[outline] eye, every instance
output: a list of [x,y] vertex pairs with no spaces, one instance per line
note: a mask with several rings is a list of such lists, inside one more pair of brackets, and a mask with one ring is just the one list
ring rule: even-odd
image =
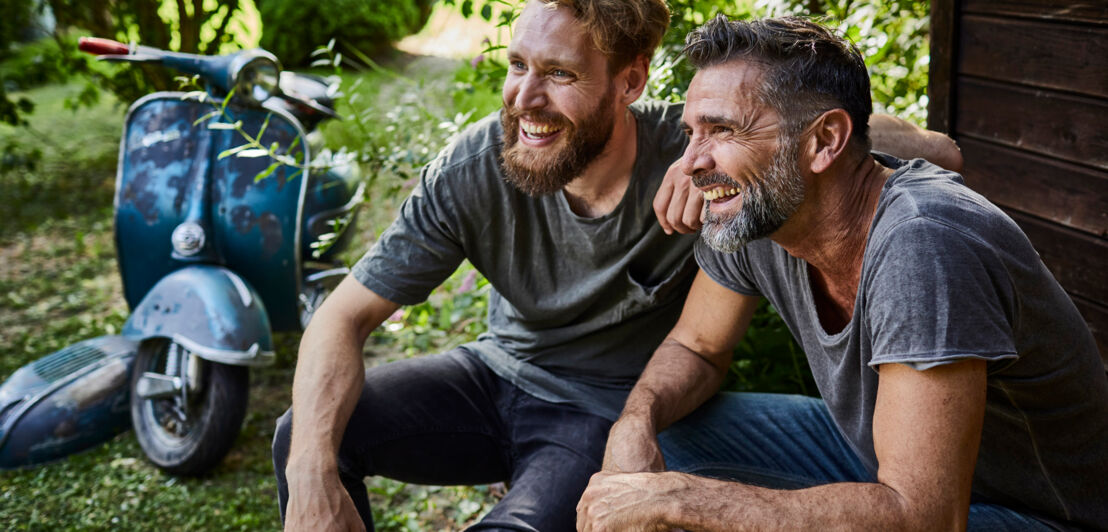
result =
[[551,71],[551,75],[556,78],[561,79],[569,79],[573,77],[573,74],[566,70],[560,69],[555,69]]
[[511,61],[510,64],[512,70],[519,71],[525,71],[526,67],[522,61],[515,60],[517,61]]
[[730,134],[734,132],[734,131],[731,127],[722,125],[716,125],[711,128],[712,134]]

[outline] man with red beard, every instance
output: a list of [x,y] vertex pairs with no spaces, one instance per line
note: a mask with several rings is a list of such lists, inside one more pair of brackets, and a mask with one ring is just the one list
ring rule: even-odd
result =
[[[581,531],[706,530],[1024,530],[1103,529],[1108,521],[1108,382],[1092,336],[1077,310],[1015,223],[995,206],[966,187],[960,175],[919,159],[907,161],[871,151],[866,125],[871,110],[869,76],[857,49],[818,24],[794,18],[741,22],[719,17],[690,34],[685,52],[697,72],[689,88],[682,118],[690,139],[681,167],[710,203],[696,256],[700,268],[678,323],[650,361],[610,433],[602,472],[594,476],[580,503],[578,527]],[[805,352],[822,399],[780,394],[716,393],[761,296],[772,302]]]
[[[514,28],[502,111],[468,128],[428,166],[397,219],[317,312],[302,340],[290,412],[280,419],[274,443],[274,460],[286,529],[304,530],[373,527],[363,479],[370,474],[428,484],[466,484],[510,481],[510,491],[475,528],[556,531],[574,528],[574,507],[591,474],[599,470],[607,433],[633,383],[666,330],[672,328],[696,269],[691,253],[695,235],[669,234],[655,220],[651,204],[670,165],[687,142],[679,126],[680,105],[636,102],[647,81],[649,59],[667,27],[669,14],[662,0],[535,0],[526,5]],[[488,331],[476,341],[442,354],[399,361],[364,371],[361,349],[368,334],[400,306],[423,301],[466,258],[490,281]],[[933,138],[915,129],[915,150]],[[683,212],[687,204],[678,192],[675,210]],[[949,140],[937,139],[939,149],[951,149]]]

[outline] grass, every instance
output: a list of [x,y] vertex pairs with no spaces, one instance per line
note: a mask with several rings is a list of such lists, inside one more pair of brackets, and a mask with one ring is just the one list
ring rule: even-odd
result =
[[[3,215],[0,245],[0,380],[29,362],[76,341],[119,331],[127,316],[114,256],[111,211],[116,156],[124,109],[107,97],[93,107],[76,112],[65,109],[63,101],[81,88],[75,83],[41,87],[30,94],[38,105],[29,130],[0,126],[0,143],[25,153],[36,146],[43,152],[36,168],[9,167],[0,175]],[[0,530],[272,530],[280,527],[269,447],[275,419],[288,405],[299,334],[278,334],[276,365],[251,371],[250,407],[241,432],[227,460],[202,479],[182,479],[167,475],[146,462],[131,432],[123,433],[102,447],[28,470],[0,472]],[[348,83],[363,78],[355,92],[365,104],[359,119],[332,123],[324,132],[335,142],[349,145],[360,140],[374,156],[364,162],[375,178],[369,208],[358,225],[359,241],[344,257],[350,263],[366,249],[393,214],[422,161],[434,155],[445,133],[431,117],[453,117],[452,66],[418,62],[402,78],[386,71],[344,75]],[[482,281],[475,292],[454,295],[470,270],[462,269],[428,303],[408,309],[405,319],[376,334],[366,353],[369,365],[458,344],[477,332],[473,317],[483,314]],[[478,519],[496,500],[488,487],[416,487],[384,479],[370,479],[369,486],[379,530],[454,530]],[[386,128],[409,119],[416,112],[422,128],[403,144]],[[495,98],[486,95],[484,106],[495,106]],[[380,109],[398,110],[391,117]]]

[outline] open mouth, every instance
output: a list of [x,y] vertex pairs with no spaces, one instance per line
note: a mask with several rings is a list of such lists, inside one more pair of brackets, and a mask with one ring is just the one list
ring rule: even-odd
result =
[[741,188],[730,188],[725,187],[721,188],[714,188],[709,190],[703,191],[704,200],[711,202],[718,200],[722,200],[726,201],[726,199],[734,196],[741,192]]
[[532,122],[521,118],[519,122],[522,137],[534,141],[539,141],[547,139],[554,136],[562,131],[562,127],[557,126],[550,124],[544,124],[536,122]]

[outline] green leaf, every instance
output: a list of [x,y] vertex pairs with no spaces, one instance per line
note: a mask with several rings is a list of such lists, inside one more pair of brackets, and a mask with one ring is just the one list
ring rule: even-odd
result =
[[460,6],[460,10],[463,17],[468,18],[472,15],[473,11],[473,0],[464,0]]
[[220,111],[216,110],[206,114],[202,116],[195,121],[191,125],[196,126],[205,121],[213,118],[220,115]]
[[491,21],[493,13],[491,4],[486,3],[481,10],[481,17],[486,21]]
[[232,130],[237,129],[237,127],[241,126],[241,122],[232,123],[213,121],[208,124],[207,128],[214,130]]
[[265,149],[261,148],[249,148],[251,149],[246,149],[235,152],[235,157],[248,158],[256,158],[265,156],[269,155],[269,151]]
[[225,150],[218,155],[217,159],[221,160],[232,155],[238,154],[240,152],[251,147],[251,144],[244,144],[239,146]]
[[270,176],[278,168],[283,164],[278,161],[274,161],[265,169],[257,174],[254,181],[256,183]]

